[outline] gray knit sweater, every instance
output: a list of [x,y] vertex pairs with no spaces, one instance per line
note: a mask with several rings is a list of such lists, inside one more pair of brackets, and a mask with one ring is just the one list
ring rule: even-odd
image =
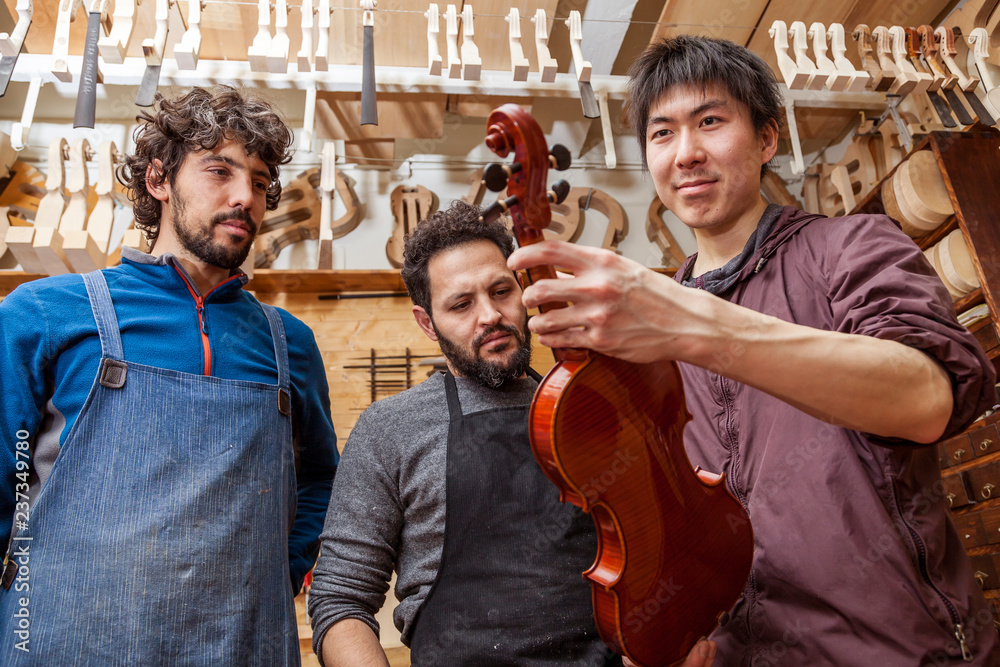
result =
[[[371,405],[360,417],[347,442],[338,467],[309,599],[315,650],[318,656],[324,635],[333,624],[348,617],[364,621],[378,634],[379,628],[374,616],[383,604],[393,568],[397,572],[396,597],[400,602],[394,613],[394,623],[408,645],[416,615],[436,576],[442,555],[445,524],[446,455],[449,420],[443,375],[438,373],[416,387]],[[463,413],[468,414],[492,408],[529,405],[538,383],[524,378],[495,391],[466,378],[456,378]]]

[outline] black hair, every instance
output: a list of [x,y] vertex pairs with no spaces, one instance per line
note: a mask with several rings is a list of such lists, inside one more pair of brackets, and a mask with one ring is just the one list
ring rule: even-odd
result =
[[[646,164],[646,131],[652,106],[670,89],[683,86],[696,86],[704,88],[713,84],[722,86],[733,99],[743,104],[747,109],[754,128],[759,135],[773,122],[777,128],[781,127],[783,104],[778,84],[771,69],[763,59],[748,49],[730,41],[698,36],[681,35],[673,38],[659,40],[648,47],[629,69],[627,117],[638,139],[644,167]],[[761,176],[767,172],[768,164],[761,167]]]
[[496,245],[507,259],[514,251],[513,239],[505,223],[500,219],[485,223],[480,217],[480,208],[457,199],[447,209],[438,211],[419,223],[417,227],[407,235],[404,242],[403,265],[401,275],[413,304],[422,307],[430,316],[431,312],[431,298],[428,271],[428,265],[431,259],[442,252],[458,246],[480,240],[488,240]]

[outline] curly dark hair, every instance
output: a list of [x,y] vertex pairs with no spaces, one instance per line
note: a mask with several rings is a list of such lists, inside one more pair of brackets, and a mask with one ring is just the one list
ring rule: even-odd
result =
[[222,85],[212,91],[196,87],[176,99],[167,99],[157,92],[156,99],[159,108],[152,114],[143,110],[136,118],[139,124],[134,133],[135,154],[124,158],[117,170],[117,178],[124,186],[133,205],[136,227],[142,230],[152,246],[158,236],[162,204],[146,190],[147,167],[157,159],[162,167],[153,171],[158,184],[165,180],[173,186],[180,167],[189,153],[213,149],[226,139],[241,143],[249,155],[256,155],[267,165],[271,180],[266,196],[267,210],[275,210],[280,198],[279,166],[290,161],[293,134],[268,102],[244,96],[234,87]]
[[[698,36],[682,35],[652,43],[628,70],[627,117],[639,142],[644,168],[646,165],[646,132],[651,107],[671,88],[690,85],[705,87],[714,84],[721,85],[733,98],[747,107],[754,129],[760,134],[773,121],[777,127],[781,127],[783,102],[778,84],[771,69],[762,58],[744,47],[730,41]],[[769,170],[766,163],[761,169],[761,177]]]
[[480,217],[480,209],[461,200],[454,200],[447,209],[438,211],[419,223],[417,227],[406,236],[404,244],[404,262],[401,275],[412,301],[431,315],[431,297],[428,270],[429,261],[440,253],[455,247],[480,240],[486,240],[495,243],[507,259],[514,251],[513,239],[505,223],[500,219],[485,223]]

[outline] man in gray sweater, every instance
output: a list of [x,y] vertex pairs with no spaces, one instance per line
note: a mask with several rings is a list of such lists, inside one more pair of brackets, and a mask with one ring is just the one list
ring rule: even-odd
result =
[[[450,370],[400,394],[373,404],[360,418],[345,447],[338,470],[310,598],[315,650],[326,667],[388,664],[378,639],[379,626],[373,617],[383,603],[393,569],[397,572],[395,623],[415,665],[620,665],[622,661],[599,640],[593,617],[589,583],[580,576],[597,555],[593,520],[572,505],[559,503],[559,493],[534,461],[528,438],[528,409],[539,378],[529,367],[531,347],[520,283],[505,264],[514,244],[503,223],[480,222],[478,208],[457,202],[423,222],[406,240],[402,275],[412,299],[415,320],[427,336],[440,344]],[[711,665],[715,647],[704,641],[694,648],[686,665]]]

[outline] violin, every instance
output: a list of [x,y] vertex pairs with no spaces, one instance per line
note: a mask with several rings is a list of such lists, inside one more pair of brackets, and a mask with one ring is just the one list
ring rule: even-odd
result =
[[[631,363],[583,349],[553,349],[557,363],[538,386],[529,412],[531,449],[547,477],[559,488],[561,501],[574,503],[594,518],[598,541],[595,562],[583,575],[591,583],[596,626],[605,644],[641,667],[662,667],[683,659],[700,638],[708,635],[740,596],[749,575],[753,553],[752,529],[744,508],[728,491],[722,478],[710,484],[700,480],[687,458],[681,436],[688,419],[680,373],[674,361],[651,364]],[[540,242],[551,219],[551,204],[560,202],[570,190],[564,181],[546,190],[547,168],[567,169],[570,152],[556,145],[551,154],[537,122],[518,105],[506,104],[492,111],[487,120],[487,146],[502,158],[514,152],[513,165],[491,165],[483,172],[487,187],[497,192],[506,186],[508,197],[483,211],[484,219],[509,213],[520,246]],[[555,267],[545,266],[528,270],[528,281],[555,278]],[[567,303],[546,303],[541,312],[566,307]]]

